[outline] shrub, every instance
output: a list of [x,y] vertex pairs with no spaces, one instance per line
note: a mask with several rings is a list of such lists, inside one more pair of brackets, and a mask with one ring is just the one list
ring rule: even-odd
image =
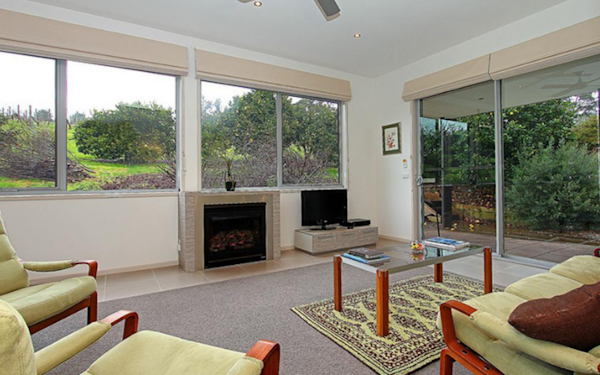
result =
[[91,118],[80,123],[74,130],[74,138],[79,151],[100,159],[117,160],[122,160],[129,163],[140,163],[153,162],[161,159],[174,157],[176,148],[175,119],[172,111],[156,104],[143,105],[139,103],[128,104],[119,103],[114,110],[95,111]]
[[586,230],[598,227],[600,213],[599,194],[598,155],[587,153],[586,149],[564,143],[555,149],[550,146],[541,149],[528,159],[522,156],[519,164],[514,170],[514,178],[506,194],[507,206],[517,221],[525,224],[536,230],[552,229],[557,230]]
[[[27,120],[9,120],[3,115],[0,119],[0,176],[22,179],[37,179],[51,181],[56,181],[56,153],[54,125]],[[67,177],[70,182],[78,181],[90,177],[91,170],[82,165],[70,152],[67,159]]]

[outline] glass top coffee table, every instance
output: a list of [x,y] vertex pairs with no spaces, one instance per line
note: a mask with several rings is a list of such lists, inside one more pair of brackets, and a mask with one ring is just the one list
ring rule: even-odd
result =
[[376,274],[377,282],[377,335],[386,337],[389,333],[389,275],[396,273],[430,265],[434,265],[434,282],[443,282],[443,262],[483,253],[484,257],[484,290],[486,294],[492,292],[492,262],[491,249],[487,247],[474,247],[453,251],[427,247],[421,252],[411,250],[410,244],[378,249],[390,257],[390,261],[377,266],[365,264],[339,255],[334,255],[334,306],[336,311],[342,311],[342,280],[341,267],[342,263]]

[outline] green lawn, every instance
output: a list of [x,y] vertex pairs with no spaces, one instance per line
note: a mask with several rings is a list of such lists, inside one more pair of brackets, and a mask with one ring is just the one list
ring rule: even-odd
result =
[[[68,184],[68,190],[102,190],[102,185],[113,180],[117,177],[123,177],[138,174],[152,174],[159,173],[158,164],[135,164],[109,163],[96,161],[93,156],[84,154],[79,151],[73,138],[73,130],[69,128],[67,148],[71,155],[78,159],[84,166],[92,170],[92,178],[86,179],[82,181]],[[4,177],[0,177],[0,189],[53,187],[55,182],[36,179],[19,179]]]

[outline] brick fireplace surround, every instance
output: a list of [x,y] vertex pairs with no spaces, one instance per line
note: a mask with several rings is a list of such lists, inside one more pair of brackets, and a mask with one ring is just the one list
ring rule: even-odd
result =
[[266,203],[266,225],[267,231],[266,236],[267,250],[266,248],[267,261],[281,258],[280,245],[280,196],[278,191],[237,191],[233,192],[181,192],[179,196],[179,266],[187,272],[196,272],[204,269],[204,206],[209,205],[237,204],[246,203]]

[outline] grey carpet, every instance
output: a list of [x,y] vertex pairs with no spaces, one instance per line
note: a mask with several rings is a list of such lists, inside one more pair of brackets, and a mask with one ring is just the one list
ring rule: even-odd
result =
[[[295,306],[332,297],[332,264],[322,264],[312,266],[221,282],[99,303],[99,318],[104,317],[117,310],[124,309],[137,311],[140,316],[140,330],[154,330],[190,340],[243,352],[247,351],[259,338],[280,342],[282,350],[280,375],[317,375],[322,374],[373,375],[372,371],[353,356],[311,327],[289,309]],[[51,374],[60,375],[82,374],[93,361],[120,341],[123,327],[121,323],[110,331],[106,336],[79,355],[54,370]],[[85,313],[81,312],[32,336],[36,351],[85,325]],[[343,266],[343,292],[347,293],[375,287],[375,275],[347,266]],[[430,272],[429,268],[390,275],[391,282]],[[422,375],[439,374],[439,363],[437,361],[414,373]],[[455,375],[470,374],[464,368],[455,364]]]

